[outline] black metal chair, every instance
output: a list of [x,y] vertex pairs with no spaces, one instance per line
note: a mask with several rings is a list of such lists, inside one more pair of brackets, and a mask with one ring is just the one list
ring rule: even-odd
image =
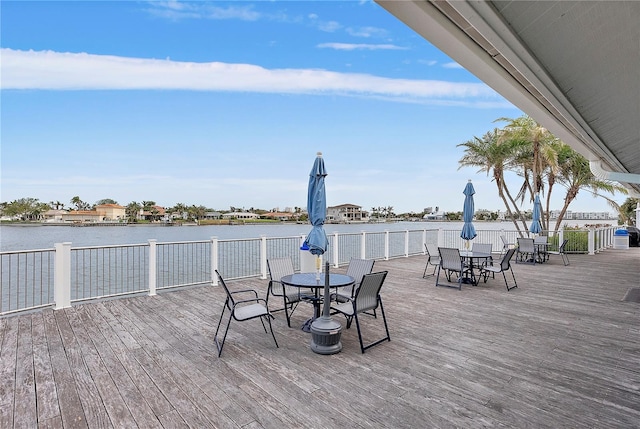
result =
[[[386,278],[388,271],[384,271],[364,275],[360,287],[356,290],[354,298],[351,301],[343,303],[336,303],[330,307],[334,312],[343,314],[347,320],[346,328],[349,329],[354,318],[355,319],[357,328],[359,341],[362,354],[366,350],[384,341],[390,341],[389,331],[383,306],[380,294],[380,290]],[[374,316],[379,307],[383,319],[386,336],[365,346],[363,340],[362,333],[362,329],[359,318],[359,314],[366,313],[373,311]]]
[[505,235],[501,235],[500,237],[503,244],[503,246],[501,250],[501,256],[503,256],[506,252],[509,249],[515,247],[515,243],[509,243]]
[[[478,243],[474,242],[472,245],[472,252],[487,253],[485,254],[491,255],[493,250],[492,247],[493,247],[491,243]],[[484,263],[491,265],[493,265],[493,260],[492,256],[489,256],[489,257]],[[486,282],[486,277],[485,280]]]
[[[441,286],[457,288],[461,290],[462,281],[463,275],[470,275],[470,269],[461,257],[459,249],[455,248],[447,248],[439,247],[438,249],[440,257],[440,263],[438,267],[436,279],[436,286]],[[447,280],[450,283],[440,283],[439,281],[441,270],[443,270]],[[457,282],[457,286],[450,284],[452,274],[456,274],[458,277]]]
[[517,240],[518,243],[516,257],[516,263],[528,263],[535,264],[538,257],[535,244],[533,238],[527,238],[519,237]]
[[[515,248],[507,249],[507,253],[501,258],[500,264],[496,265],[483,264],[481,268],[481,274],[484,278],[485,284],[488,277],[487,273],[502,273],[506,285],[507,291],[517,287],[517,283],[510,262],[516,250]],[[513,286],[509,286],[505,272],[510,271],[514,282]]]
[[546,262],[549,257],[547,236],[537,235],[539,236],[534,237],[534,243],[538,257],[538,262]]
[[289,256],[284,258],[276,258],[268,259],[267,262],[270,278],[267,291],[266,302],[268,303],[270,296],[282,296],[284,306],[271,312],[284,311],[288,326],[290,327],[290,319],[299,302],[306,299],[307,295],[303,294],[299,288],[291,286],[285,285],[279,281],[286,275],[294,274],[293,262]]
[[548,251],[547,253],[550,255],[559,255],[562,257],[564,265],[566,266],[570,264],[569,261],[568,256],[566,253],[566,246],[568,242],[568,239],[564,239],[562,244],[559,246],[558,251]]
[[375,260],[373,259],[365,259],[351,258],[346,271],[346,274],[354,278],[354,285],[335,288],[335,292],[331,294],[331,299],[341,302],[345,302],[353,299],[363,279],[364,275],[372,273]]
[[427,260],[423,274],[423,278],[427,278],[427,271],[430,265],[434,267],[431,276],[435,275],[436,270],[440,263],[440,257],[435,246],[430,244],[424,243]]
[[[277,347],[279,347],[272,328],[271,323],[272,315],[268,309],[266,300],[258,298],[258,292],[252,289],[246,289],[231,292],[219,272],[215,270],[219,282],[223,287],[227,295],[216,331],[214,337],[214,341],[218,351],[218,357],[220,357],[229,328],[233,319],[239,322],[247,321],[256,318],[260,318],[265,334],[267,331],[264,323],[265,319],[268,323],[271,334]],[[221,340],[217,337],[224,317],[225,312],[228,308],[230,312],[229,318]],[[233,297],[241,294],[252,296],[252,298],[238,299]]]

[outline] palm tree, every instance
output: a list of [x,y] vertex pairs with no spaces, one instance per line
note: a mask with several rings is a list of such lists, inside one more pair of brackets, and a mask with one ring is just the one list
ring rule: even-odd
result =
[[56,210],[64,209],[64,204],[57,200],[54,202],[55,201],[50,201],[49,204],[51,207],[55,207]]
[[475,136],[472,140],[457,145],[465,148],[465,152],[463,156],[459,161],[460,165],[458,169],[465,167],[479,167],[479,172],[485,172],[487,176],[491,175],[498,189],[498,193],[504,204],[508,215],[514,224],[517,231],[523,236],[523,233],[516,219],[522,220],[524,231],[528,230],[526,224],[514,199],[511,195],[504,179],[504,172],[517,154],[521,151],[526,142],[514,139],[510,140],[501,138],[501,130],[496,129],[488,132],[480,138]]
[[627,198],[624,203],[619,206],[619,219],[621,224],[634,225],[637,227],[640,225],[635,225],[636,215],[636,211],[637,205],[640,200],[639,198]]
[[[507,125],[502,130],[502,139],[520,141],[524,144],[520,153],[516,154],[510,167],[524,179],[516,198],[522,203],[528,195],[530,202],[534,200],[536,193],[544,196],[544,178],[546,177],[551,188],[555,182],[555,177],[557,170],[557,147],[560,142],[556,137],[530,117],[525,115],[515,119],[501,118],[495,121],[506,121]],[[541,220],[543,229],[548,229],[549,207],[549,192],[546,197],[547,201],[546,209],[542,214]]]
[[563,206],[557,219],[555,227],[555,231],[557,232],[570,204],[577,196],[580,190],[584,189],[596,196],[602,196],[601,192],[607,192],[612,194],[616,192],[627,193],[626,188],[608,181],[598,179],[592,174],[587,159],[577,152],[571,149],[562,151],[558,157],[559,172],[556,178],[557,182],[561,184],[567,189]]
[[139,211],[141,210],[142,206],[138,203],[134,201],[132,201],[126,206],[125,211],[127,218],[129,222],[136,222],[138,217]]
[[75,196],[71,199],[70,203],[76,206],[76,210],[80,211],[81,210],[86,210],[90,208],[89,204],[83,201],[78,197],[80,196]]

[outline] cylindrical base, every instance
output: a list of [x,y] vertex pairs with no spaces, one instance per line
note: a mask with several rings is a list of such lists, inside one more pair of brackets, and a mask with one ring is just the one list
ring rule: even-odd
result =
[[625,250],[629,248],[629,236],[627,235],[614,235],[614,239],[613,248],[616,249],[623,249]]
[[342,345],[340,341],[341,337],[342,325],[338,322],[333,320],[331,317],[322,316],[313,321],[310,331],[312,335],[311,348],[315,353],[327,355],[337,353],[341,351]]

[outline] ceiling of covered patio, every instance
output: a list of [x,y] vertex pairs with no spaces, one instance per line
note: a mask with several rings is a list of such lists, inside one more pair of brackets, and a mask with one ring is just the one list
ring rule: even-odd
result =
[[476,1],[470,2],[413,0],[409,1],[375,0],[379,4],[461,65],[591,161],[592,172],[599,178],[617,181],[640,194],[640,12],[640,1]]

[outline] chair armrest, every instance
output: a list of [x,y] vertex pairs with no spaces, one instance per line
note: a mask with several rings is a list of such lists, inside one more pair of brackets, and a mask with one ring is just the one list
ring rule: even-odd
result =
[[[233,295],[237,294],[250,292],[254,294],[256,298],[258,298],[258,294],[256,290],[252,289],[246,289],[242,290],[230,291],[230,294]],[[239,300],[238,302],[240,302]]]
[[238,304],[249,303],[249,302],[258,303],[262,302],[263,303],[264,303],[266,307],[266,303],[265,299],[259,298],[255,298],[253,299],[249,299],[239,300],[235,301],[236,306],[238,306]]

